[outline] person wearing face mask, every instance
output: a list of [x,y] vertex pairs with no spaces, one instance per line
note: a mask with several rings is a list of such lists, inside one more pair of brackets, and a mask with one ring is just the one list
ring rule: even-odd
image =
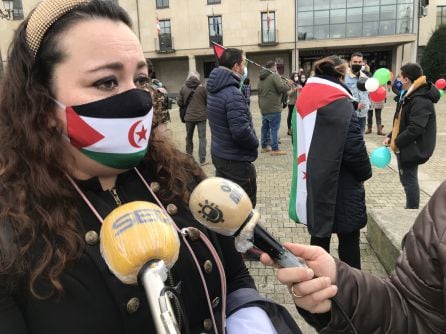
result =
[[[151,97],[146,87],[149,80],[148,66],[140,43],[132,30],[129,15],[114,2],[93,0],[43,0],[16,30],[9,53],[4,81],[14,83],[2,86],[0,95],[0,334],[95,334],[99,333],[118,334],[157,333],[156,326],[150,311],[158,306],[148,302],[144,289],[140,284],[126,285],[112,273],[101,254],[103,245],[102,222],[115,210],[130,202],[142,201],[158,205],[172,228],[178,230],[179,257],[168,272],[167,286],[177,291],[178,301],[171,300],[181,333],[234,333],[246,323],[255,328],[257,323],[261,333],[300,333],[286,309],[260,296],[240,254],[234,249],[234,239],[209,232],[194,219],[188,207],[190,192],[206,176],[194,159],[177,149],[168,135],[160,132],[160,115],[154,113]],[[128,220],[114,221],[113,228],[119,229],[128,224]],[[152,216],[147,214],[138,221],[150,225]],[[239,82],[228,70],[238,92]],[[170,246],[160,239],[161,247]],[[253,138],[253,152],[258,150]]]
[[364,135],[365,131],[367,113],[370,108],[370,102],[369,97],[367,91],[360,91],[357,87],[357,82],[360,77],[367,78],[367,75],[361,71],[362,66],[364,66],[363,54],[359,52],[356,52],[352,54],[350,61],[350,67],[347,72],[345,78],[345,83],[352,93],[353,97],[357,103],[357,108],[355,111],[358,117],[360,122],[361,131]]
[[420,192],[418,180],[418,166],[428,161],[434,151],[436,140],[436,115],[434,105],[440,98],[440,94],[438,90],[431,82],[427,82],[426,78],[423,74],[421,66],[416,63],[407,63],[401,67],[399,75],[392,88],[398,92],[397,98],[397,105],[393,122],[393,128],[384,141],[384,145],[389,145],[396,155],[397,159],[400,181],[404,189],[406,197],[405,209],[418,209],[420,200]]

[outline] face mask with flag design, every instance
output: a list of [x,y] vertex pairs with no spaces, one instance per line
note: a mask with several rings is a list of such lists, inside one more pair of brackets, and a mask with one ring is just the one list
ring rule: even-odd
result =
[[129,169],[135,167],[144,157],[147,151],[151,129],[153,113],[150,93],[140,89],[133,89],[95,102],[74,106],[66,106],[58,101],[55,102],[65,110],[67,123],[67,133],[71,144],[92,160],[106,166],[118,169]]

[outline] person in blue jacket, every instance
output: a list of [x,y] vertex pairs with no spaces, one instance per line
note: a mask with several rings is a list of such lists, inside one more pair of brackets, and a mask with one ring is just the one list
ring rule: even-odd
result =
[[242,187],[251,199],[253,206],[256,206],[256,170],[253,162],[257,159],[259,142],[253,126],[252,118],[244,96],[240,89],[240,83],[246,64],[244,53],[241,49],[229,48],[224,51],[219,59],[219,66],[212,71],[207,84],[208,94],[207,104],[209,125],[211,130],[211,151],[212,161],[216,169],[216,176],[223,177],[233,181]]

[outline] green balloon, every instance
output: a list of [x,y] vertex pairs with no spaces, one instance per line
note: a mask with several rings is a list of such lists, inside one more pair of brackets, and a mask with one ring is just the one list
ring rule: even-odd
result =
[[440,97],[443,97],[445,94],[444,90],[440,89],[439,91],[440,93]]
[[384,85],[385,84],[390,80],[390,75],[391,77],[390,71],[386,68],[378,68],[380,69],[376,70],[373,76],[375,78],[378,80],[380,85]]

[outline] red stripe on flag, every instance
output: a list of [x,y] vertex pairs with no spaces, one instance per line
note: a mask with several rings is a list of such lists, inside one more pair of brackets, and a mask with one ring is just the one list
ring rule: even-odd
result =
[[[70,141],[72,145],[79,149],[85,147],[87,147],[103,139],[105,137],[100,133],[98,132],[87,123],[69,106],[66,113],[67,121],[67,130]],[[82,137],[78,136],[82,133]]]
[[315,83],[307,83],[300,93],[298,101],[296,107],[298,113],[302,119],[313,112],[339,99],[348,97],[347,93],[346,93],[335,87],[330,86],[325,84]]
[[223,46],[217,44],[213,44],[213,47],[214,53],[218,60],[220,58],[225,49]]

